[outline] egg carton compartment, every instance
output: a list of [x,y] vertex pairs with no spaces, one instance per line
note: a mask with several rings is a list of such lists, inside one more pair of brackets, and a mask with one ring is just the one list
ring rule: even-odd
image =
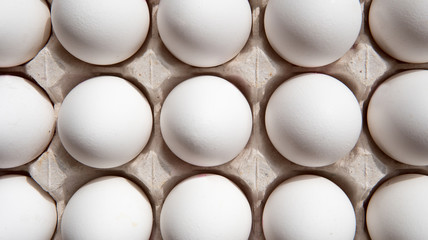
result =
[[[47,44],[33,60],[18,67],[0,69],[1,74],[19,75],[33,80],[45,90],[53,103],[57,114],[65,95],[75,86],[81,82],[92,77],[106,75],[120,76],[137,86],[146,96],[151,106],[154,116],[153,129],[149,142],[141,153],[132,161],[119,167],[108,169],[97,169],[86,166],[73,159],[63,147],[57,132],[44,153],[35,160],[21,167],[0,170],[0,174],[17,173],[29,174],[57,202],[58,224],[53,239],[61,239],[60,229],[61,217],[68,200],[84,184],[97,177],[109,175],[123,176],[135,182],[145,191],[151,202],[154,213],[154,223],[151,239],[160,239],[159,218],[163,202],[172,188],[182,180],[198,173],[216,173],[227,177],[236,183],[245,193],[252,209],[253,221],[250,239],[264,239],[262,228],[262,214],[264,205],[270,193],[283,181],[293,176],[309,173],[326,177],[341,187],[350,199],[356,212],[357,226],[355,240],[370,239],[365,222],[365,213],[367,202],[373,191],[380,183],[393,176],[408,172],[428,174],[427,167],[416,167],[400,163],[390,158],[379,149],[371,138],[367,127],[366,118],[367,105],[376,87],[392,74],[409,69],[427,69],[428,64],[410,64],[397,61],[386,54],[377,46],[370,34],[367,17],[371,0],[360,0],[363,11],[363,24],[358,38],[353,47],[339,60],[324,67],[310,68],[299,67],[289,63],[276,54],[268,42],[265,34],[263,17],[268,0],[250,0],[253,24],[249,40],[239,54],[230,61],[217,67],[203,68],[192,67],[180,61],[171,54],[162,43],[158,32],[156,19],[159,0],[148,0],[151,17],[149,33],[144,44],[138,52],[129,59],[118,64],[106,66],[92,65],[81,61],[74,57],[63,48],[53,32]],[[363,114],[363,129],[356,146],[347,156],[332,165],[314,168],[299,166],[287,160],[273,147],[266,133],[264,118],[267,103],[274,90],[286,80],[301,73],[324,73],[337,78],[350,88],[358,100]],[[173,154],[163,140],[160,130],[160,110],[167,95],[179,83],[191,77],[201,75],[213,75],[225,78],[240,89],[250,104],[253,116],[253,125],[251,137],[244,150],[232,161],[216,167],[198,167],[185,163]]]

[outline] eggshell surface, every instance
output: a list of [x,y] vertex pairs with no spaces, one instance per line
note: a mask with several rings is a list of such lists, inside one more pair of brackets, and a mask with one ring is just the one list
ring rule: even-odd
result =
[[376,42],[386,53],[395,58],[402,61],[412,63],[423,63],[428,62],[428,33],[428,6],[428,2],[424,0],[374,0],[371,5],[369,15],[369,24],[371,32]]
[[353,45],[356,40],[360,30],[362,21],[362,13],[359,0],[343,0],[339,1],[325,0],[269,0],[266,9],[264,21],[265,30],[269,43],[278,54],[286,60],[294,64],[305,67],[317,67],[327,65],[341,58]]
[[367,116],[370,133],[377,145],[388,155],[398,161],[404,163],[417,166],[423,166],[428,165],[428,95],[426,94],[428,87],[428,70],[410,70],[395,75],[391,77],[379,86],[374,93],[371,99],[368,107]]
[[142,0],[106,0],[102,1],[96,0],[60,0],[52,2],[52,23],[54,31],[58,39],[67,51],[79,59],[92,64],[103,65],[108,65],[122,62],[137,52],[144,42],[148,32],[150,20],[150,15],[146,1]]
[[237,55],[244,46],[248,39],[250,34],[252,22],[252,15],[250,5],[247,0],[162,0],[160,2],[157,17],[157,24],[162,41],[171,53],[180,60],[190,65],[198,67],[213,67],[224,63],[230,60]]
[[50,14],[49,8],[47,4],[44,0],[0,0],[0,22],[2,23],[0,26],[0,67],[13,67],[24,63],[36,56],[38,52],[42,49],[49,37],[51,29]]
[[310,175],[301,175],[287,180],[279,185],[271,194],[268,199],[264,208],[263,215],[263,229],[266,240],[287,239],[309,240],[313,239],[336,240],[350,240],[354,239],[356,225],[356,221],[353,207],[350,201],[346,195],[339,187],[329,180],[320,176]]
[[60,109],[58,116],[58,130],[61,141],[68,153],[78,161],[86,165],[97,168],[110,168],[122,165],[130,161],[140,153],[147,143],[151,134],[152,124],[152,114],[150,106],[143,93],[130,83],[124,79],[112,76],[100,76],[85,81],[76,86],[65,98]]
[[391,179],[384,183],[375,191],[368,204],[366,217],[367,221],[367,225],[371,239],[376,240],[412,239],[417,240],[428,239],[428,231],[427,227],[428,221],[428,209],[426,206],[428,199],[428,177],[420,174],[405,174]]
[[168,95],[162,107],[160,119],[160,126],[163,137],[166,143],[173,153],[183,160],[191,164],[198,166],[214,166],[223,164],[231,160],[239,154],[246,145],[251,134],[252,126],[252,115],[250,107],[244,95],[232,84],[226,80],[215,76],[199,76],[187,80],[176,86]]
[[266,110],[265,120],[266,128],[269,138],[276,149],[289,160],[300,165],[312,167],[318,167],[333,164],[351,151],[357,142],[361,131],[362,119],[359,103],[349,88],[338,80],[328,75],[313,73],[297,75],[286,81],[277,88],[270,98]]
[[149,239],[152,229],[153,215],[151,206],[149,200],[143,192],[137,185],[126,179],[121,177],[108,176],[95,179],[81,187],[72,197],[67,204],[62,217],[61,230],[62,240],[115,240],[119,239],[136,240]]
[[208,240],[228,239],[241,240],[248,239],[251,229],[252,219],[250,206],[245,196],[239,188],[228,179],[219,175],[209,174],[203,174],[188,178],[178,184],[169,194],[165,200],[161,211],[160,222],[161,235],[164,240],[197,240],[201,239]]
[[23,239],[42,240],[51,239],[56,227],[57,217],[56,205],[52,198],[45,192],[29,177],[20,175],[2,175],[0,179],[0,240],[19,240]]
[[49,99],[43,91],[35,84],[23,78],[17,76],[3,75],[0,78],[0,160],[0,168],[10,168],[19,166],[27,163],[33,160],[44,151],[53,136],[55,125],[55,115],[53,107]]

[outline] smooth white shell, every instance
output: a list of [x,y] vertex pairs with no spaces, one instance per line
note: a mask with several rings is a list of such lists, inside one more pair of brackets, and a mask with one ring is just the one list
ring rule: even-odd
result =
[[199,166],[214,166],[223,164],[231,160],[239,154],[246,145],[251,134],[252,126],[252,115],[250,107],[245,97],[235,86],[224,79],[213,76],[199,76],[187,80],[181,83],[172,90],[167,97],[162,107],[160,119],[160,124],[162,135],[166,143],[173,153],[183,160],[191,164]]
[[423,63],[428,62],[428,14],[428,1],[424,0],[373,0],[371,4],[369,15],[369,24],[372,35],[377,43],[386,53],[399,60],[411,63]]
[[310,73],[296,76],[286,81],[275,90],[268,103],[265,118],[265,122],[268,135],[272,143],[279,152],[290,161],[303,166],[318,167],[333,164],[351,151],[357,142],[361,131],[362,119],[359,103],[351,91],[340,81],[330,76],[322,74]]
[[62,104],[58,117],[58,130],[61,141],[68,153],[80,162],[86,165],[97,168],[110,168],[122,165],[130,161],[140,153],[147,143],[151,134],[153,118],[150,106],[147,100],[142,93],[133,85],[127,81],[121,78],[112,76],[102,76],[89,79],[76,86],[65,98]]
[[428,85],[428,70],[410,70],[394,75],[378,87],[372,97],[368,107],[367,116],[370,133],[377,145],[388,155],[398,161],[408,164],[418,166],[428,165],[428,97],[427,93]]
[[2,175],[0,179],[0,240],[20,240],[24,239],[41,240],[51,239],[56,227],[57,217],[56,205],[52,198],[45,192],[30,178],[26,176],[16,175]]
[[38,52],[42,49],[49,37],[51,31],[50,12],[47,3],[43,0],[0,0],[0,28],[0,67],[13,67],[24,63],[36,56]]
[[133,240],[138,240],[149,239],[152,230],[153,218],[152,208],[147,197],[137,185],[126,179],[121,177],[108,176],[95,179],[81,187],[72,197],[67,204],[62,217],[61,230],[62,240],[116,240],[120,239]]
[[264,23],[266,34],[270,44],[279,55],[286,60],[294,64],[305,67],[316,67],[329,64],[341,58],[353,45],[357,38],[361,27],[362,13],[359,0],[269,0],[266,9]]
[[237,55],[244,46],[247,41],[250,34],[252,22],[251,8],[248,0],[161,0],[159,6],[157,17],[157,22],[160,36],[163,42],[170,52],[176,57],[187,64],[199,67],[210,67],[222,64],[230,60]]
[[366,217],[369,233],[372,240],[381,240],[404,239],[421,240],[428,239],[428,209],[427,205],[428,199],[428,176],[417,174],[406,174],[391,179],[384,183],[375,191],[368,204]]
[[354,239],[356,227],[356,221],[353,207],[350,201],[346,195],[339,187],[329,180],[325,178],[313,175],[302,175],[287,180],[278,186],[269,197],[264,208],[263,217],[263,229],[266,240],[287,239],[310,240],[314,239],[333,240],[350,240]]
[[161,233],[164,240],[217,240],[222,239],[247,240],[251,230],[252,219],[250,206],[245,196],[239,188],[229,180],[222,176],[210,174],[203,174],[194,176],[184,180],[175,187],[173,189],[166,198],[161,211],[160,222]]
[[3,75],[0,78],[0,168],[10,168],[19,166],[27,163],[33,160],[43,152],[49,143],[53,135],[55,126],[55,115],[53,107],[49,99],[43,91],[35,84],[23,78],[15,76]]
[[92,64],[105,65],[114,64],[125,60],[130,57],[140,49],[147,35],[150,22],[150,17],[148,7],[145,0],[55,0],[52,4],[52,23],[54,31],[58,39],[67,51],[81,60]]

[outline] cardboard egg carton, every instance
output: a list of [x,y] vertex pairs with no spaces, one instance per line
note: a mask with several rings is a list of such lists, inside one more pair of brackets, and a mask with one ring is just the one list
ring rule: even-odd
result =
[[[151,239],[160,239],[159,218],[163,201],[171,189],[181,180],[198,173],[215,173],[224,175],[239,185],[247,196],[253,211],[253,224],[250,239],[264,239],[261,222],[263,208],[268,196],[279,183],[293,176],[308,173],[324,176],[336,183],[346,192],[355,209],[357,220],[357,230],[355,239],[369,239],[365,222],[365,207],[373,189],[387,177],[407,172],[428,172],[426,167],[414,167],[396,162],[380,151],[371,138],[367,129],[366,116],[367,105],[374,90],[383,80],[395,73],[405,69],[428,68],[428,64],[408,64],[397,61],[387,55],[374,43],[368,27],[367,16],[371,0],[361,0],[361,5],[364,10],[363,23],[359,37],[353,47],[339,60],[327,66],[316,68],[304,68],[293,65],[280,58],[269,45],[264,32],[263,21],[265,8],[268,0],[251,0],[253,23],[251,35],[243,50],[232,60],[222,65],[211,68],[197,68],[184,64],[170,54],[159,37],[156,20],[159,0],[148,0],[152,21],[147,38],[141,49],[129,59],[121,63],[108,66],[97,66],[80,61],[67,52],[61,45],[53,32],[46,45],[33,60],[23,65],[12,68],[0,69],[0,73],[19,75],[33,80],[46,91],[58,112],[64,98],[73,87],[86,79],[101,75],[113,75],[125,78],[141,89],[150,103],[154,116],[154,125],[150,140],[142,152],[132,161],[120,167],[109,169],[97,169],[86,166],[73,159],[63,147],[56,132],[47,150],[40,157],[28,164],[17,168],[0,170],[0,174],[15,173],[29,174],[57,202],[58,218],[58,226],[53,239],[61,239],[60,230],[61,216],[68,200],[79,187],[94,178],[107,175],[119,175],[133,180],[145,191],[151,201],[155,218]],[[330,166],[315,168],[303,167],[292,163],[278,153],[268,139],[264,124],[264,114],[269,97],[280,84],[292,76],[307,72],[320,72],[336,77],[351,89],[359,101],[363,114],[363,129],[356,147],[344,158]],[[162,104],[169,92],[179,83],[191,77],[206,74],[220,76],[235,84],[247,98],[253,113],[253,126],[251,138],[243,151],[232,161],[221,166],[205,168],[189,165],[178,158],[169,150],[161,136],[159,120]]]

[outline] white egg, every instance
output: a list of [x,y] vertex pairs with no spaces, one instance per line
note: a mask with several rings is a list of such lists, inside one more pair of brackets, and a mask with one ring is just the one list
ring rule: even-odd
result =
[[218,175],[210,174],[201,174],[186,179],[173,188],[165,200],[161,211],[160,220],[160,228],[163,240],[217,240],[222,239],[247,240],[250,234],[252,222],[251,209],[249,204],[244,194],[236,185],[226,178]]
[[213,67],[224,63],[230,60],[237,55],[244,46],[247,41],[251,31],[252,19],[251,8],[248,0],[161,0],[159,6],[157,16],[157,22],[160,36],[163,42],[170,52],[176,57],[187,64],[199,67]]
[[338,80],[330,76],[322,74],[310,73],[296,76],[286,81],[275,90],[270,99],[267,106],[265,118],[266,129],[270,140],[277,150],[290,161],[303,166],[318,167],[333,164],[351,151],[357,142],[361,131],[362,123],[362,118],[359,104],[351,90]]
[[56,227],[57,217],[56,205],[52,198],[45,192],[29,177],[20,175],[2,175],[0,179],[0,240],[19,240],[23,239],[42,240],[51,239]]
[[149,239],[152,231],[153,217],[152,209],[148,198],[138,186],[132,182],[122,177],[107,176],[95,179],[81,187],[71,198],[67,204],[62,216],[61,229],[61,235],[63,240],[116,240],[120,239],[133,240],[138,240]]
[[52,2],[52,23],[54,31],[58,39],[67,51],[79,59],[92,64],[103,65],[114,64],[123,61],[127,59],[137,52],[144,42],[148,32],[150,21],[149,9],[145,0],[58,0]]
[[38,52],[42,49],[49,37],[51,29],[50,14],[49,8],[47,4],[44,0],[0,0],[0,22],[2,23],[0,26],[0,67],[13,67],[24,63],[36,56]]
[[340,0],[336,1],[328,0],[269,0],[266,9],[264,23],[266,34],[269,42],[275,51],[284,59],[294,64],[305,67],[316,67],[329,64],[341,58],[353,45],[357,38],[361,27],[362,13],[359,0]]
[[97,168],[110,168],[120,166],[130,161],[140,153],[147,143],[151,134],[152,124],[152,114],[150,106],[143,93],[130,83],[122,78],[111,76],[102,76],[89,79],[79,84],[67,95],[62,104],[58,117],[58,130],[60,139],[67,152],[78,161],[86,165]]
[[428,199],[428,176],[417,174],[406,174],[391,179],[384,183],[375,191],[368,204],[366,217],[368,230],[372,240],[410,239],[415,240],[421,240],[428,239],[428,209],[427,205]]
[[428,11],[428,1],[424,0],[373,0],[371,4],[369,15],[369,24],[371,32],[376,42],[386,53],[399,60],[411,63],[423,63],[428,62]]
[[398,161],[408,164],[418,166],[423,166],[428,165],[428,97],[427,93],[428,85],[428,70],[410,70],[395,75],[390,78],[379,86],[373,95],[368,106],[367,116],[370,133],[377,145],[388,155]]
[[214,166],[223,164],[231,160],[239,154],[246,145],[251,134],[252,126],[252,115],[250,107],[245,97],[235,86],[224,79],[213,76],[200,76],[186,80],[174,88],[166,98],[161,111],[160,124],[162,135],[166,143],[173,153],[183,160],[191,164],[199,166]]
[[55,126],[55,115],[53,107],[49,99],[43,91],[35,84],[23,78],[16,76],[2,75],[0,78],[0,162],[0,168],[10,168],[19,166],[27,163],[33,160],[37,157],[45,150],[53,135]]
[[301,175],[287,180],[281,184],[272,192],[267,201],[263,213],[263,229],[266,240],[287,239],[312,240],[312,239],[335,240],[350,240],[354,239],[356,227],[356,222],[354,210],[352,204],[345,193],[339,187],[329,180],[320,176],[310,175]]

